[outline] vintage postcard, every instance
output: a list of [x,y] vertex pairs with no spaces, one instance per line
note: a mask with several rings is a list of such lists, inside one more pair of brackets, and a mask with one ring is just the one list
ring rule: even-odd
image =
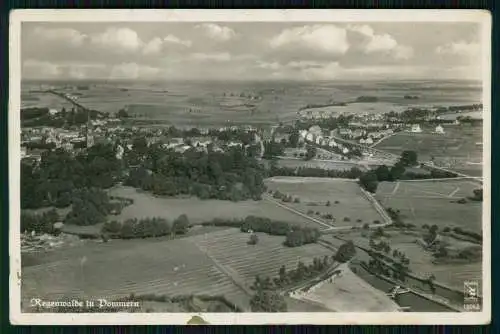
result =
[[491,321],[490,230],[491,17],[487,11],[425,10],[18,10],[11,12],[10,39],[9,163],[10,181],[10,320],[17,324],[481,324]]

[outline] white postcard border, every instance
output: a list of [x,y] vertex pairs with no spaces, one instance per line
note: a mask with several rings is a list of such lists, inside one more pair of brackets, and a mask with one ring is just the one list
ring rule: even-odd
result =
[[[147,10],[141,9],[127,10],[93,9],[88,10],[60,9],[27,9],[12,11],[10,17],[9,60],[9,115],[8,120],[9,132],[9,210],[10,306],[10,319],[13,324],[61,325],[90,324],[101,325],[185,324],[196,314],[211,324],[344,324],[382,324],[386,325],[403,324],[483,324],[491,322],[491,139],[491,13],[485,10],[300,10]],[[481,312],[450,313],[433,312],[425,313],[419,312],[341,313],[329,312],[291,313],[119,313],[66,313],[42,314],[21,312],[21,301],[20,284],[21,280],[20,229],[20,126],[21,66],[20,39],[22,22],[281,22],[279,21],[298,22],[475,22],[482,24],[483,100],[484,107],[483,136],[483,278],[482,282],[483,300],[483,308]]]

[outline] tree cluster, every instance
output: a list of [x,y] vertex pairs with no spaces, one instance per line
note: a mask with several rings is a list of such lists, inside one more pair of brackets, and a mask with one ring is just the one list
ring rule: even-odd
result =
[[73,192],[72,205],[72,209],[66,216],[64,220],[65,224],[86,226],[99,224],[105,222],[107,216],[110,212],[112,207],[110,204],[109,199],[105,191],[95,188],[91,188],[87,189],[81,189]]
[[356,253],[356,249],[354,244],[352,240],[349,240],[341,245],[338,249],[335,255],[335,260],[342,263],[348,262],[350,260],[354,257]]
[[184,214],[177,218],[172,222],[162,218],[152,217],[154,218],[135,219],[128,219],[121,223],[116,221],[109,221],[104,224],[101,231],[105,235],[107,235],[112,238],[120,238],[125,239],[140,238],[157,237],[167,235],[173,236],[187,233],[188,229],[190,225],[187,216]]
[[55,208],[41,214],[29,214],[21,211],[20,224],[20,232],[28,231],[27,232],[35,231],[37,233],[44,233],[53,234],[55,231],[53,227],[54,223],[58,222],[59,216]]
[[89,149],[87,153],[74,156],[64,150],[60,149],[47,151],[42,154],[41,161],[38,166],[22,161],[21,166],[21,205],[22,209],[31,208],[37,208],[49,206],[65,207],[71,204],[73,200],[73,190],[92,187],[99,188],[108,188],[115,184],[120,176],[120,165],[115,156],[114,147],[110,145],[98,144]]
[[[208,152],[192,150],[181,153],[164,149],[157,145],[133,150],[141,156],[133,162],[139,162],[139,167],[133,168],[126,179],[125,184],[148,191],[160,196],[172,196],[184,194],[195,195],[202,199],[210,198],[236,201],[250,199],[259,200],[265,188],[263,182],[265,171],[253,157],[249,157],[242,148],[235,147],[227,152]],[[127,159],[131,165],[128,155]]]

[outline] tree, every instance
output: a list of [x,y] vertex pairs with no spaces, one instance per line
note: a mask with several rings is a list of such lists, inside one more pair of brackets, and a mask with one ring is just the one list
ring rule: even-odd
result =
[[264,289],[259,289],[250,301],[250,304],[252,312],[286,312],[287,306],[283,296],[281,296],[278,292]]
[[297,130],[294,130],[289,136],[288,140],[289,146],[293,147],[297,147],[299,139],[299,134]]
[[117,117],[120,118],[128,118],[129,116],[127,112],[123,109],[120,109],[117,114]]
[[184,214],[183,214],[178,217],[178,218],[174,220],[173,225],[173,229],[174,233],[179,234],[185,234],[187,231],[189,227],[189,222],[188,217]]
[[356,253],[355,245],[351,239],[340,246],[336,253],[335,258],[336,261],[344,263],[349,261]]
[[389,168],[385,165],[381,165],[383,166],[380,166],[375,169],[375,173],[378,181],[386,181],[390,180],[390,172]]
[[312,146],[308,146],[307,149],[306,154],[304,159],[307,160],[312,160],[316,155],[317,151],[316,147]]
[[360,177],[359,180],[360,185],[366,190],[372,193],[375,193],[377,189],[378,185],[378,181],[376,173],[372,171],[369,171]]
[[418,164],[418,156],[416,152],[414,151],[408,150],[406,150],[402,152],[400,160],[403,166],[414,166]]
[[248,243],[250,245],[256,245],[258,242],[258,236],[256,234],[252,233],[250,236]]

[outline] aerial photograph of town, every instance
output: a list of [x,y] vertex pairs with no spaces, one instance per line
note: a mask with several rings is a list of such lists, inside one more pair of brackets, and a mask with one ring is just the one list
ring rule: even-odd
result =
[[20,192],[21,311],[25,313],[173,312],[476,312],[482,310],[483,254],[483,120],[488,110],[484,109],[480,28],[478,23],[282,22],[257,23],[247,22],[98,22],[23,22],[21,31]]

